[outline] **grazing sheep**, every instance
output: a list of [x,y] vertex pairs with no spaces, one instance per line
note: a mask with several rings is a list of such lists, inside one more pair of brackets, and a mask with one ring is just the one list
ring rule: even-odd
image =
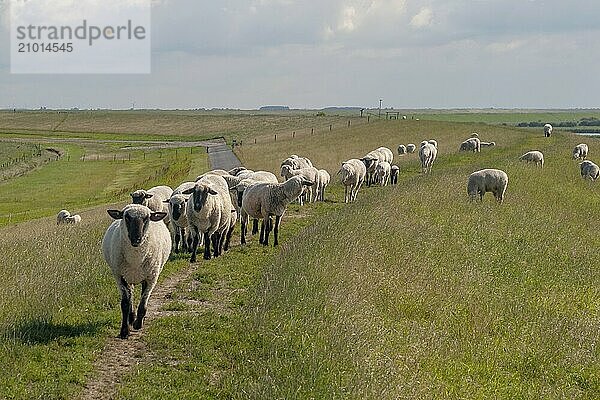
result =
[[350,159],[350,160],[343,162],[340,169],[337,174],[340,175],[341,182],[345,187],[345,203],[351,202],[355,201],[359,190],[366,178],[366,169],[365,165],[361,160],[355,159]]
[[65,218],[69,216],[70,216],[70,212],[64,209],[60,211],[59,212],[57,215],[57,225],[64,224],[65,224]]
[[407,152],[408,153],[412,154],[413,153],[416,151],[416,145],[411,143],[406,146]]
[[587,158],[588,152],[589,149],[587,144],[583,143],[576,145],[573,150],[572,157],[574,159],[580,160],[584,160]]
[[477,132],[473,132],[470,136],[470,138],[479,138],[479,136]]
[[381,153],[382,157],[381,159],[380,157],[380,161],[384,161],[389,163],[390,165],[393,161],[394,155],[392,150],[386,147],[380,147],[374,151]]
[[423,141],[420,146],[419,155],[422,170],[424,174],[430,173],[434,162],[437,156],[437,150],[435,146],[427,141]]
[[581,174],[582,178],[587,179],[589,178],[591,181],[595,181],[600,175],[600,167],[591,161],[590,160],[586,160],[581,163],[579,163],[581,171]]
[[[302,176],[306,180],[314,183],[314,185],[309,185],[307,188],[307,202],[311,203],[317,201],[317,193],[319,185],[319,171],[314,167],[309,167],[293,170],[290,165],[285,165],[281,167],[281,175],[287,180],[294,176]],[[303,205],[302,197],[299,197],[300,204]]]
[[76,214],[77,215],[70,215],[66,217],[65,216],[64,223],[67,224],[78,224],[82,221],[81,216]]
[[[274,245],[278,246],[278,233],[282,215],[285,213],[288,204],[297,198],[303,191],[305,186],[312,186],[314,183],[305,179],[302,175],[293,176],[284,183],[257,183],[248,187],[244,192],[242,203],[242,207],[249,217],[262,220],[260,239],[260,243],[264,245],[268,245],[268,240],[271,230],[274,230]],[[271,220],[271,216],[275,216],[275,223]]]
[[325,170],[321,169],[317,172],[319,172],[319,183],[318,194],[317,196],[319,201],[325,201],[325,191],[330,182],[331,178],[330,174]]
[[[153,212],[147,206],[132,204],[127,206],[122,210],[108,210],[108,214],[115,220],[107,229],[102,242],[103,255],[110,268],[121,295],[122,322],[120,332],[120,338],[125,339],[129,336],[131,327],[137,330],[142,328],[149,298],[155,286],[161,271],[168,259],[171,249],[171,238],[170,233],[164,223],[157,223],[167,215],[163,212]],[[141,283],[142,287],[141,299],[136,313],[133,308],[133,285]]]
[[544,127],[544,136],[546,137],[550,137],[552,133],[553,129],[552,125],[550,124],[545,124]]
[[391,172],[391,166],[388,162],[384,161],[380,163],[379,163],[376,170],[375,175],[376,182],[381,186],[385,186],[388,184]]
[[359,160],[365,165],[366,175],[365,179],[367,183],[367,186],[370,186],[374,179],[375,172],[378,164],[380,162],[379,158],[370,153],[364,157]]
[[436,149],[438,148],[438,144],[436,140],[432,139],[431,139],[427,141],[429,142],[428,143],[432,144]]
[[477,138],[470,138],[461,143],[461,144],[459,148],[459,151],[464,152],[462,151],[475,152],[477,153],[481,151],[481,141]]
[[477,196],[481,202],[486,192],[492,192],[497,201],[502,204],[507,186],[508,182],[508,176],[504,171],[496,169],[482,169],[484,170],[477,171],[471,174],[468,179],[467,188],[467,192],[471,201],[477,200]]
[[542,169],[544,165],[544,158],[543,154],[539,151],[530,151],[526,153],[519,157],[519,160],[524,161],[527,163],[533,162],[537,166],[539,165]]
[[169,199],[173,193],[173,190],[167,186],[157,186],[147,190],[140,189],[135,191],[130,194],[132,198],[132,203],[147,206],[151,210],[157,212],[162,212],[167,213],[167,217],[162,220],[166,225],[170,225],[170,219],[168,216],[168,207],[164,201]]
[[204,259],[209,260],[211,256],[211,242],[213,249],[213,256],[217,257],[222,254],[223,248],[227,251],[232,232],[231,218],[238,218],[232,204],[227,183],[222,176],[209,174],[197,181],[194,187],[183,191],[183,195],[191,195],[186,206],[186,212],[190,228],[194,230],[194,237],[190,262],[195,262],[200,233],[203,235],[204,247]]
[[186,207],[189,196],[183,195],[182,192],[195,186],[195,182],[184,182],[174,189],[172,195],[168,200],[164,200],[168,207],[172,236],[173,252],[178,253],[181,251],[187,252],[192,247],[193,239],[193,235],[189,227],[186,211]]
[[486,142],[480,141],[480,147],[492,147],[496,146],[496,143],[494,142]]
[[280,164],[282,168],[285,164],[286,165],[290,166],[293,170],[297,169],[313,167],[312,163],[308,158],[304,157],[300,157],[296,155],[292,155],[285,160]]
[[398,146],[397,151],[399,155],[403,155],[407,154],[407,150],[406,146],[405,146],[401,144],[401,145]]
[[390,182],[392,185],[396,185],[398,181],[399,171],[400,173],[400,169],[397,165],[393,165],[391,166],[390,177]]

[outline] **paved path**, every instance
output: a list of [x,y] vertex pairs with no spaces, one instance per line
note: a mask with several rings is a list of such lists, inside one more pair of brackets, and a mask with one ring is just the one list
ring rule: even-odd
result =
[[223,140],[221,143],[208,147],[208,151],[210,166],[211,169],[222,169],[227,171],[231,169],[243,165],[227,144]]

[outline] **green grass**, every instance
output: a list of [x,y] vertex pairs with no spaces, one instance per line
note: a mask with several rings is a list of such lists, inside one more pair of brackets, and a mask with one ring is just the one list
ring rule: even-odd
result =
[[422,120],[432,120],[454,122],[466,122],[477,123],[500,124],[515,125],[521,122],[538,122],[555,124],[559,122],[574,121],[578,121],[583,118],[594,117],[600,117],[600,110],[556,110],[540,111],[514,110],[499,110],[487,112],[476,111],[466,112],[457,111],[455,112],[438,112],[434,110],[427,112],[418,109],[414,114],[410,113],[410,117],[418,118]]

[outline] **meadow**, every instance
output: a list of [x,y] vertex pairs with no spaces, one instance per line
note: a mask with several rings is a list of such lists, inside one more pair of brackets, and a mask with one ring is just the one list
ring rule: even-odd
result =
[[[546,138],[536,131],[482,123],[419,120],[375,121],[312,136],[285,137],[256,145],[247,143],[235,150],[246,167],[278,173],[280,161],[293,153],[309,157],[320,168],[328,169],[333,178],[326,202],[302,207],[291,205],[282,223],[280,248],[258,246],[255,239],[246,247],[236,246],[222,258],[194,265],[190,277],[182,281],[163,309],[165,315],[145,327],[142,339],[147,353],[131,370],[124,372],[116,389],[121,398],[524,398],[596,398],[600,396],[599,328],[600,314],[599,243],[596,228],[600,210],[597,184],[581,180],[576,162],[570,159],[571,147],[585,139],[562,133]],[[93,365],[107,339],[118,334],[118,293],[100,255],[100,239],[109,221],[103,203],[125,201],[128,192],[117,188],[180,182],[207,168],[205,156],[197,153],[163,176],[160,162],[174,157],[149,156],[148,163],[101,161],[58,161],[1,185],[1,195],[22,199],[52,174],[85,167],[89,180],[76,176],[59,191],[72,197],[72,205],[88,206],[81,226],[57,227],[52,217],[1,227],[0,253],[5,261],[0,278],[7,283],[0,288],[2,340],[0,366],[13,372],[0,377],[1,395],[8,398],[75,398],[94,375]],[[383,145],[391,148],[432,138],[441,144],[432,175],[422,176],[416,154],[395,159],[401,170],[398,186],[363,188],[356,203],[343,205],[343,189],[334,178],[340,162]],[[481,204],[467,202],[466,179],[472,171],[487,167],[503,168],[510,177],[505,203],[499,207],[489,193]],[[478,154],[457,153],[459,143],[476,130],[482,139],[499,144]],[[547,164],[543,170],[518,162],[519,155],[533,148],[544,152]],[[178,256],[168,263],[162,279],[188,268],[187,258]],[[592,160],[600,148],[596,139],[587,139]],[[113,188],[91,199],[93,187]],[[65,148],[74,155],[89,151],[74,145]],[[256,128],[251,135],[267,137],[272,131]]]

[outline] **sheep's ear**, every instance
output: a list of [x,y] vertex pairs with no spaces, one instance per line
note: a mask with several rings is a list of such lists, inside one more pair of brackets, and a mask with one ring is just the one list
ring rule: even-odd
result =
[[306,180],[303,180],[302,183],[302,185],[307,186],[312,186],[314,183],[310,181]]
[[113,219],[118,220],[123,218],[123,212],[120,210],[107,210],[107,212]]
[[182,192],[182,194],[189,195],[190,195],[194,192],[195,188],[192,188],[188,189]]
[[218,192],[211,188],[208,188],[208,193],[212,195],[217,195],[218,193]]
[[145,198],[148,199],[153,197],[153,194],[151,194],[147,193],[146,195],[145,193]]
[[156,222],[160,221],[166,217],[168,213],[164,212],[154,212],[150,214],[150,220],[154,222]]

